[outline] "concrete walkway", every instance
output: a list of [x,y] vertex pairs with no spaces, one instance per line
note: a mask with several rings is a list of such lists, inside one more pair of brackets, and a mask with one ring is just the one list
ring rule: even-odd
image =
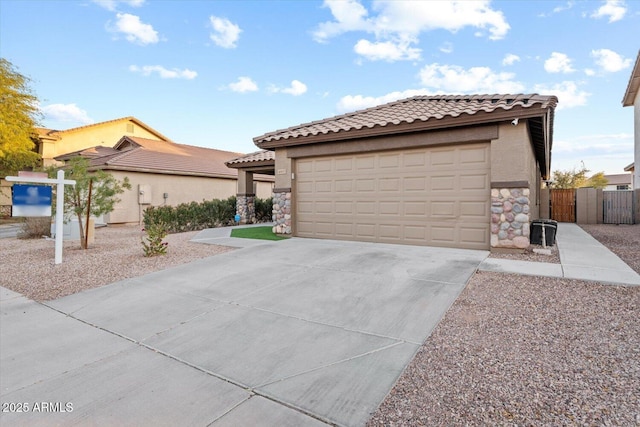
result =
[[533,262],[493,258],[487,258],[480,265],[479,270],[551,277],[596,281],[603,283],[622,285],[640,286],[640,276],[617,256],[576,224],[572,223],[559,223],[556,238],[561,264]]

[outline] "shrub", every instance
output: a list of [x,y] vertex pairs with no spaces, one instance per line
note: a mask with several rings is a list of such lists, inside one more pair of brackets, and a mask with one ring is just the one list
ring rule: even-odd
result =
[[212,228],[231,225],[233,224],[236,210],[236,197],[233,196],[225,200],[214,199],[209,201],[185,203],[175,206],[168,206],[150,207],[145,210],[143,218],[144,225],[147,229],[153,224],[164,224],[168,233],[174,233],[201,230],[207,228]]
[[273,203],[272,198],[262,199],[256,197],[254,201],[255,209],[256,222],[272,222],[272,210]]
[[51,217],[26,217],[23,222],[21,229],[18,233],[17,237],[21,239],[32,239],[36,238],[49,237],[51,234]]
[[148,228],[141,230],[147,235],[143,237],[141,243],[143,247],[144,256],[149,257],[166,254],[168,243],[162,241],[167,234],[166,226],[162,223],[151,224]]

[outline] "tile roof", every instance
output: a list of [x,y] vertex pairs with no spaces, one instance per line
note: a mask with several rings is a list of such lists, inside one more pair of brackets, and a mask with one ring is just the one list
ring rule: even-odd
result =
[[[510,95],[459,95],[417,96],[366,109],[267,133],[253,139],[255,144],[262,148],[271,148],[277,146],[286,145],[286,140],[303,139],[315,139],[322,136],[349,137],[348,132],[354,137],[361,131],[368,131],[366,136],[371,136],[373,130],[378,134],[394,133],[399,126],[412,123],[418,127],[429,122],[429,128],[434,128],[492,122],[492,117],[482,113],[492,113],[500,111],[511,111],[514,118],[526,110],[554,109],[557,102],[556,96],[544,96],[536,94],[512,94]],[[446,119],[457,119],[454,123]]]
[[131,121],[135,123],[157,136],[160,140],[173,142],[171,140],[159,132],[133,116],[129,116],[120,118],[91,124],[64,130],[58,130],[43,128],[35,128],[40,137],[45,137],[59,139],[59,134],[81,131],[86,129],[124,121]]
[[622,103],[624,107],[634,105],[634,102],[640,89],[640,51],[639,49],[637,58],[629,80],[625,94],[623,98]]
[[[104,151],[106,155],[90,158],[90,166],[95,169],[133,171],[166,174],[230,178],[236,178],[238,173],[236,169],[227,168],[225,161],[240,157],[240,153],[187,145],[138,137],[123,136],[111,152]],[[273,181],[273,177],[256,176],[256,179]]]
[[233,165],[248,164],[254,163],[273,162],[275,161],[275,151],[262,150],[261,151],[250,153],[246,155],[232,159],[226,162],[227,166],[233,167]]

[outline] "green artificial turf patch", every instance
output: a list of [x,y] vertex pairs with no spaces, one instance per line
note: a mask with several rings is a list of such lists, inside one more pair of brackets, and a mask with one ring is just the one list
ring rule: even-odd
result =
[[231,237],[242,238],[256,239],[265,240],[281,240],[289,238],[274,234],[271,226],[262,226],[260,227],[255,227],[239,228],[231,230]]

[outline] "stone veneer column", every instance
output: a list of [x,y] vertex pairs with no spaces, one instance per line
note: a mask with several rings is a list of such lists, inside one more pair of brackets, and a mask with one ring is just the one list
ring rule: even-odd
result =
[[236,212],[240,217],[240,224],[252,224],[256,222],[255,209],[255,195],[237,195],[236,200]]
[[529,196],[530,192],[529,188],[491,188],[491,248],[515,248],[522,249],[527,248],[530,244],[530,203]]
[[273,189],[273,201],[272,218],[274,225],[272,230],[276,234],[292,234],[291,219],[291,188],[284,188],[282,189]]

